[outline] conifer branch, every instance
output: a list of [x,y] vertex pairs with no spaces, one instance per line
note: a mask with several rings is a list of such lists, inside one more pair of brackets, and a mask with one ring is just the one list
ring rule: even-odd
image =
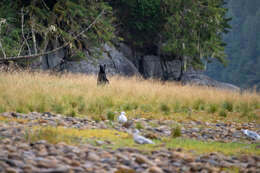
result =
[[61,46],[52,50],[42,53],[35,54],[31,55],[20,56],[12,57],[7,57],[4,59],[0,59],[0,62],[7,61],[12,61],[28,59],[38,58],[39,57],[53,53],[68,46],[72,41],[76,39],[81,35],[89,30],[92,26],[96,24],[96,23],[99,19],[104,13],[105,10],[103,9],[102,11],[88,27],[73,37],[72,40],[65,43]]

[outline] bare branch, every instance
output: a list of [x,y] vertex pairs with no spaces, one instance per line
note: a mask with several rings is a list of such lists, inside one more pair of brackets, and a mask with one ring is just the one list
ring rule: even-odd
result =
[[20,48],[17,56],[20,56],[22,49],[25,43],[25,42],[24,40]]
[[[1,40],[1,35],[0,37],[0,47],[2,51],[4,58],[5,60],[6,58],[6,54],[2,45]],[[3,22],[3,25],[6,21],[4,19],[0,21],[0,35],[1,33],[1,26]]]
[[6,59],[6,55],[2,45],[1,40],[0,41],[0,47],[2,51],[4,58],[5,59]]
[[31,50],[27,40],[25,37],[24,32],[24,10],[23,12],[24,8],[22,6],[21,13],[21,23],[22,27],[21,25],[22,29],[22,35],[25,42],[26,43],[29,54],[30,56],[31,54]]
[[34,29],[34,21],[33,24],[31,26],[31,30],[33,42],[34,50],[34,54],[37,54],[37,46],[35,34]]
[[43,52],[38,54],[29,55],[23,56],[12,57],[8,57],[5,59],[0,59],[0,63],[2,61],[11,61],[20,60],[35,58],[50,54],[55,52],[63,48],[67,47],[70,43],[81,35],[85,32],[89,30],[98,20],[103,14],[105,10],[103,9],[102,11],[96,18],[88,27],[72,38],[72,40],[65,43],[61,46],[57,48],[50,51],[48,51],[44,53]]

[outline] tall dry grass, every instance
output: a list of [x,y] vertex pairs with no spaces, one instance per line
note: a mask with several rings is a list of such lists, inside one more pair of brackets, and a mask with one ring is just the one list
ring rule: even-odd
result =
[[[97,120],[106,118],[106,116],[112,112],[126,111],[128,116],[135,117],[168,118],[180,119],[185,118],[207,120],[215,117],[228,118],[232,120],[255,121],[259,121],[260,97],[259,93],[253,92],[245,92],[241,93],[204,87],[192,86],[184,86],[170,82],[162,83],[155,80],[145,80],[135,77],[131,78],[115,77],[110,77],[110,85],[103,87],[97,87],[96,82],[96,76],[92,76],[67,74],[62,76],[56,76],[45,73],[36,73],[19,72],[15,73],[0,73],[0,112],[10,111],[23,112],[25,113],[34,111],[43,112],[51,112],[63,114],[71,116],[83,116],[88,115],[93,117]],[[225,112],[226,116],[220,116],[218,112]]]

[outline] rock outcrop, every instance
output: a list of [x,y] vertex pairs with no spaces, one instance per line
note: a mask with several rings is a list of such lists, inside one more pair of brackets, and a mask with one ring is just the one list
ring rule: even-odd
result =
[[119,52],[115,47],[105,44],[102,49],[99,49],[102,53],[100,58],[96,58],[89,56],[87,52],[86,53],[86,57],[88,58],[78,61],[66,61],[66,63],[64,63],[62,67],[59,67],[59,65],[63,59],[66,59],[66,54],[64,50],[62,50],[59,52],[44,57],[42,63],[42,67],[44,70],[56,68],[61,68],[61,70],[66,70],[73,73],[74,73],[97,74],[99,70],[99,64],[106,64],[107,73],[111,75],[119,74],[120,75],[128,76],[139,75],[139,73],[137,69],[133,64],[133,63],[126,58],[123,53]]
[[197,85],[204,86],[213,87],[226,90],[239,91],[240,91],[240,88],[234,85],[227,83],[217,81],[201,73],[185,73],[182,78],[182,83],[185,84]]
[[[181,72],[181,64],[180,60],[164,58],[156,55],[144,55],[140,52],[134,51],[128,46],[125,44],[121,43],[113,46],[106,44],[99,50],[102,52],[100,58],[95,58],[91,56],[86,52],[86,59],[78,61],[68,61],[61,67],[59,67],[60,62],[64,59],[66,59],[66,52],[63,50],[61,50],[55,54],[52,54],[44,57],[42,63],[42,68],[45,69],[61,68],[61,70],[66,70],[70,72],[75,73],[97,74],[99,69],[99,64],[106,64],[107,68],[106,72],[110,75],[117,75],[115,74],[126,76],[142,75],[145,78],[155,78],[160,80],[175,81],[180,78]],[[181,78],[181,82],[184,84],[191,84],[200,85],[238,91],[239,89],[238,87],[231,84],[219,82],[213,79],[212,79],[200,72],[192,70],[188,70]]]

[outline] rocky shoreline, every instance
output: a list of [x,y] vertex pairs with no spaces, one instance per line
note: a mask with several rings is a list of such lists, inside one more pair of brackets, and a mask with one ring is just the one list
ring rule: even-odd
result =
[[[43,140],[32,142],[26,140],[26,128],[37,126],[61,126],[80,129],[108,129],[112,128],[121,131],[126,131],[134,127],[134,125],[129,125],[128,129],[114,122],[112,127],[110,123],[105,123],[109,120],[97,122],[87,118],[81,118],[67,117],[60,115],[56,115],[49,113],[31,113],[27,114],[11,113],[4,113],[0,115],[4,120],[0,122],[0,172],[17,173],[50,173],[91,172],[103,173],[107,172],[116,173],[131,173],[148,172],[152,173],[173,172],[229,172],[230,170],[242,172],[260,172],[260,155],[248,155],[228,156],[220,153],[214,152],[206,154],[201,154],[191,151],[187,152],[180,148],[167,148],[162,146],[158,151],[152,151],[148,152],[133,148],[125,147],[115,149],[103,147],[86,143],[75,145],[69,145],[63,142],[56,144],[52,144]],[[229,123],[218,123],[196,122],[192,121],[183,123],[181,128],[182,138],[190,138],[205,141],[237,142],[250,143],[257,143],[245,137],[240,130],[244,128],[254,130],[259,129],[259,125],[254,123],[245,124]],[[134,119],[133,122],[142,124],[141,133],[149,137],[160,138],[169,136],[171,132],[170,125],[177,122],[166,120],[168,121],[138,119]],[[12,119],[14,118],[20,121],[7,121],[6,119]]]

